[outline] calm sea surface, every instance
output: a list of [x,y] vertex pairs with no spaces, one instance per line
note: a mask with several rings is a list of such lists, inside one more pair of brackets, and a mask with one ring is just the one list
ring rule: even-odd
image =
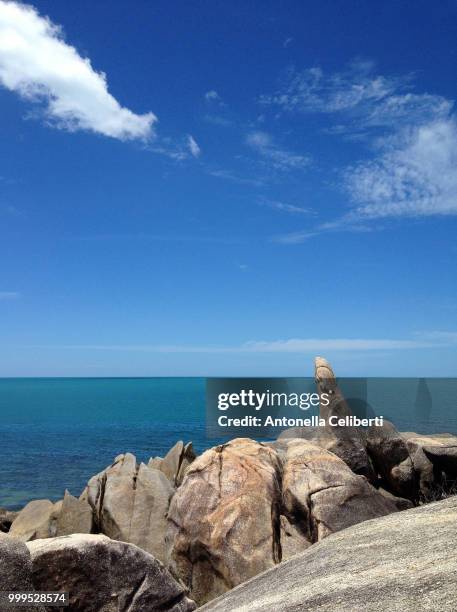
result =
[[[171,378],[49,379],[0,379],[0,507],[16,508],[35,498],[61,499],[66,488],[78,496],[90,477],[111,463],[116,455],[128,450],[144,461],[155,455],[163,456],[177,440],[193,441],[195,449],[200,452],[218,442],[206,438],[205,423],[205,378]],[[382,414],[402,430],[415,430],[424,433],[449,432],[457,434],[457,379],[389,379],[369,379],[367,397],[376,414]]]

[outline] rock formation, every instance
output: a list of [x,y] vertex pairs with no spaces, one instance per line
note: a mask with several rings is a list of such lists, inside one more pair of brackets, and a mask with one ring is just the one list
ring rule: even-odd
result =
[[330,534],[359,522],[398,511],[398,505],[393,497],[382,495],[362,476],[355,475],[339,457],[304,440],[282,440],[276,443],[263,444],[247,439],[237,439],[209,450],[196,460],[188,470],[186,479],[173,498],[168,515],[169,526],[167,537],[170,550],[169,569],[190,588],[193,599],[201,604],[300,551]]
[[191,463],[195,460],[196,456],[193,450],[192,441],[185,445],[182,441],[178,441],[166,455],[164,458],[159,457],[151,458],[148,463],[148,467],[159,469],[165,474],[173,486],[178,486],[181,484],[187,470]]
[[8,534],[25,542],[33,539],[52,537],[56,535],[57,529],[57,521],[62,505],[62,501],[55,504],[48,500],[34,500],[27,504],[20,512],[13,522]]
[[0,532],[8,533],[10,529],[13,522],[19,513],[15,511],[8,510],[0,507]]
[[162,471],[149,467],[142,463],[138,467],[135,458],[132,454],[128,453],[117,457],[112,465],[89,481],[87,491],[82,497],[87,499],[94,512],[95,529],[113,539],[134,543],[163,561],[165,557],[164,544],[166,525],[166,515],[174,489]]
[[63,500],[61,510],[57,519],[56,532],[57,536],[69,535],[75,533],[91,533],[93,526],[93,516],[92,509],[85,499],[80,500],[73,496],[66,490]]
[[173,574],[191,588],[191,596],[199,603],[207,601],[280,561],[280,549],[279,534],[281,494],[279,477],[280,469],[279,459],[275,451],[263,445],[248,439],[238,439],[226,444],[208,450],[189,467],[185,481],[174,496],[169,510],[167,540],[170,546],[169,566]]
[[[5,592],[12,591],[35,592],[32,580],[32,564],[29,552],[25,543],[8,535],[0,533],[0,590]],[[23,607],[21,606],[20,610],[27,611],[44,612],[44,608],[40,606],[31,606]]]
[[376,475],[369,456],[367,452],[364,433],[360,428],[351,426],[332,426],[327,422],[331,416],[342,417],[351,416],[351,411],[338,386],[336,378],[331,366],[323,357],[315,357],[315,379],[319,395],[328,394],[330,404],[326,405],[321,401],[319,416],[326,420],[326,425],[319,427],[297,427],[285,430],[279,435],[278,439],[291,438],[304,438],[339,456],[351,469],[354,473],[362,475],[372,482],[376,480]]
[[201,612],[288,612],[292,610],[296,612],[392,612],[416,610],[439,612],[455,612],[457,605],[457,497],[452,498],[362,523],[334,534],[288,561],[250,580],[201,608]]
[[123,610],[130,612],[150,612],[154,610],[166,612],[189,612],[195,609],[195,604],[187,598],[185,590],[171,576],[161,563],[148,553],[133,545],[122,542],[114,541],[103,535],[76,534],[71,536],[32,541],[28,543],[33,565],[33,580],[36,590],[54,592],[58,591],[70,593],[70,609],[83,612],[116,612]]
[[369,428],[367,436],[367,448],[375,468],[383,482],[394,494],[417,500],[419,493],[419,479],[406,440],[389,421],[384,421],[383,427],[375,426]]
[[282,482],[284,512],[292,523],[312,542],[317,542],[330,534],[360,522],[398,511],[396,503],[376,490],[364,477],[354,474],[344,462],[335,455],[304,440],[291,440],[287,444]]

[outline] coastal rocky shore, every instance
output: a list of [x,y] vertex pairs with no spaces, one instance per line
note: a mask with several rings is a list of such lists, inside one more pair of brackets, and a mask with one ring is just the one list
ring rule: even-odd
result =
[[[163,458],[154,457],[140,464],[131,453],[120,454],[105,470],[89,479],[86,487],[77,498],[66,491],[61,501],[33,500],[17,513],[0,510],[0,583],[3,591],[69,591],[71,611],[185,611],[197,609],[218,611],[285,610],[457,610],[457,437],[449,434],[424,435],[398,431],[386,420],[382,427],[369,428],[320,426],[285,430],[274,443],[238,438],[196,456],[190,443],[178,442]],[[329,393],[331,400],[320,414],[327,422],[330,416],[346,417],[352,415],[329,363],[319,356],[315,361],[315,376],[318,393]],[[39,603],[23,610],[54,610]]]

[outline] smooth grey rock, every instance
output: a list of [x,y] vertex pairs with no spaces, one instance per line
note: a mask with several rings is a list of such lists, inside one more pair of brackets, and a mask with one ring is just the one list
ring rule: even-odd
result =
[[[32,563],[29,551],[25,543],[9,535],[0,533],[0,591],[16,591],[31,592],[35,591],[32,580]],[[20,610],[39,611],[45,610],[40,606],[19,607]]]
[[9,534],[25,542],[34,539],[51,537],[55,536],[57,529],[57,522],[61,509],[62,503],[61,501],[54,504],[48,500],[35,500],[30,502],[21,510],[11,526]]
[[128,541],[128,535],[130,528],[134,500],[133,487],[137,473],[136,458],[130,452],[115,458],[113,464],[103,471],[90,479],[87,488],[88,501],[94,512],[96,528],[113,539]]
[[162,561],[166,560],[165,537],[167,526],[167,514],[174,489],[164,474],[159,470],[150,468],[141,462],[137,476],[133,509],[130,528],[127,537],[127,541],[137,545],[152,554],[158,559]]
[[201,608],[201,612],[397,612],[401,611],[454,612],[457,608],[457,496],[449,499],[362,523],[332,535],[303,553],[248,581]]
[[89,481],[87,490],[82,496],[82,501],[86,497],[94,512],[95,520],[95,529],[113,539],[133,543],[154,555],[161,561],[165,561],[165,532],[167,527],[166,516],[174,489],[166,477],[161,471],[149,467],[144,464],[137,466],[135,457],[128,453],[118,456],[112,465]]
[[28,542],[33,564],[33,580],[36,590],[45,591],[66,591],[70,593],[70,609],[83,612],[150,612],[154,611],[173,612],[189,612],[195,609],[195,605],[186,595],[184,588],[176,582],[162,564],[151,555],[132,544],[112,540],[102,535],[77,534],[69,536]]
[[93,512],[91,507],[87,501],[83,500],[79,500],[66,491],[62,503],[62,508],[57,521],[56,536],[62,536],[77,533],[91,533],[93,526]]

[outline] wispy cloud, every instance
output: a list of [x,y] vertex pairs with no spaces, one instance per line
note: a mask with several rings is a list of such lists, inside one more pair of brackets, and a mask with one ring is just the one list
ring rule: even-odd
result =
[[257,152],[263,159],[270,166],[276,170],[284,171],[301,169],[309,165],[311,160],[309,156],[300,155],[280,148],[276,145],[271,135],[263,131],[255,131],[248,134],[246,138],[246,142],[249,147]]
[[8,89],[15,92],[31,103],[40,104],[47,123],[57,128],[73,131],[86,130],[122,140],[147,139],[152,135],[152,127],[157,118],[151,112],[141,115],[136,114],[124,107],[109,93],[105,73],[95,71],[89,59],[81,56],[76,49],[65,42],[61,29],[47,18],[41,17],[33,7],[16,2],[0,0],[0,83]]
[[177,162],[181,162],[193,158],[197,158],[201,155],[201,151],[200,147],[194,138],[189,134],[184,137],[185,138],[174,139],[167,137],[162,137],[158,136],[153,142],[147,145],[147,150],[164,156]]
[[189,150],[192,157],[197,158],[200,156],[201,152],[200,146],[198,145],[196,141],[193,137],[192,135],[188,135],[187,138],[187,145]]
[[249,341],[236,346],[156,345],[141,344],[123,345],[116,344],[100,345],[101,344],[51,346],[46,348],[75,349],[101,351],[147,352],[158,353],[307,353],[311,352],[316,353],[327,351],[371,351],[423,349],[457,345],[457,332],[429,332],[424,334],[417,334],[413,339],[375,338],[293,338],[284,340],[264,341]]
[[359,163],[347,169],[344,174],[345,187],[356,206],[351,216],[363,219],[386,217],[412,217],[436,215],[457,215],[457,124],[455,118],[449,118],[402,130],[393,138],[387,140],[381,145],[379,155],[372,160]]
[[300,243],[323,233],[347,231],[366,231],[373,227],[371,221],[382,218],[457,215],[457,121],[453,113],[454,102],[438,95],[411,91],[414,85],[413,76],[387,77],[376,73],[372,62],[357,61],[341,72],[326,74],[319,66],[299,72],[290,70],[280,89],[272,95],[262,96],[262,104],[275,107],[285,112],[322,113],[335,116],[337,123],[325,130],[333,135],[361,137],[371,146],[369,155],[340,172],[342,189],[349,197],[348,211],[338,219],[274,238],[278,242],[289,244]]
[[[358,60],[352,63],[342,72],[326,73],[318,66],[299,71],[292,69],[288,71],[279,89],[274,93],[261,96],[260,101],[261,105],[275,107],[284,112],[317,113],[334,114],[338,120],[344,116],[346,121],[329,128],[328,132],[337,134],[358,131],[362,128],[389,127],[397,129],[399,125],[421,123],[446,117],[452,110],[453,102],[441,96],[425,93],[421,94],[412,92],[413,82],[412,74],[401,77],[388,77],[376,73],[374,62]],[[354,122],[348,121],[352,118]]]
[[283,201],[264,199],[259,199],[259,205],[267,207],[276,210],[292,214],[305,215],[314,215],[315,211],[311,208],[307,207],[303,207],[284,202]]
[[0,301],[7,300],[12,300],[16,299],[20,297],[20,293],[13,291],[0,291]]
[[327,74],[318,66],[313,67],[300,71],[289,69],[279,89],[274,93],[261,96],[260,101],[263,105],[271,105],[279,107],[282,111],[316,112],[331,113],[353,109],[365,103],[383,99],[388,95],[394,93],[398,86],[398,80],[372,75],[373,66],[371,62],[356,62],[343,72]]
[[224,169],[209,169],[208,172],[209,175],[220,179],[223,179],[240,184],[250,185],[254,187],[260,187],[264,185],[265,181],[261,178],[246,177],[230,170]]

